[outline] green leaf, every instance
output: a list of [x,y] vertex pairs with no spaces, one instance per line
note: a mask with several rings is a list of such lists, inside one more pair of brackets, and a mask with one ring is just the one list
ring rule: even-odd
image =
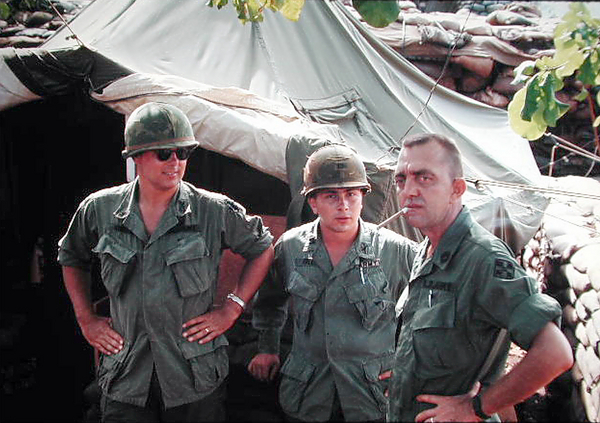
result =
[[259,0],[245,0],[247,7],[248,14],[251,21],[263,21],[264,2]]
[[575,44],[571,46],[563,49],[557,50],[553,58],[553,61],[558,68],[557,71],[557,76],[563,78],[572,75],[581,65],[585,59],[584,53],[580,50],[578,45]]
[[0,3],[0,18],[3,19],[8,19],[9,15],[10,17],[11,10],[10,6],[8,4],[4,3]]
[[524,61],[514,69],[514,74],[515,78],[510,84],[515,85],[526,82],[535,72],[535,61]]
[[303,7],[304,7],[305,0],[285,0],[283,4],[279,10],[283,15],[285,17],[290,20],[294,21],[298,21]]
[[266,2],[265,6],[273,11],[279,11],[284,4],[285,2],[285,0],[266,0]]
[[223,7],[228,4],[228,0],[208,0],[206,4],[210,7],[214,7],[216,6],[219,10]]
[[521,118],[521,111],[524,105],[526,91],[525,87],[516,92],[508,106],[509,123],[512,129],[518,134],[530,140],[534,140],[540,138],[545,133],[547,126],[539,123],[536,121],[526,121]]
[[[238,18],[242,23],[251,22],[262,22],[264,19],[264,10],[269,9],[275,12],[280,12],[288,19],[295,21],[299,19],[301,11],[305,3],[305,0],[232,0],[232,5],[236,10]],[[207,5],[212,7],[215,6],[220,9],[228,4],[228,0],[208,0]]]
[[369,25],[380,28],[388,25],[396,20],[400,12],[400,8],[397,1],[373,0],[353,0],[352,5]]
[[563,115],[569,110],[570,106],[557,100],[548,102],[543,110],[542,115],[545,123],[549,126],[555,127],[558,120]]
[[547,123],[543,116],[544,109],[538,109],[533,115],[531,120],[532,126],[530,130],[527,134],[527,138],[532,140],[540,138],[547,130]]
[[589,91],[584,87],[580,93],[573,97],[576,100],[580,102],[582,102],[586,100],[589,94]]
[[530,79],[524,88],[525,92],[524,104],[520,114],[521,119],[527,121],[531,121],[532,116],[537,109],[540,102],[541,90],[539,84],[539,79],[537,75]]
[[591,62],[591,56],[592,55],[588,56],[579,69],[579,72],[577,78],[579,80],[585,85],[592,85],[597,76],[594,72],[594,68]]

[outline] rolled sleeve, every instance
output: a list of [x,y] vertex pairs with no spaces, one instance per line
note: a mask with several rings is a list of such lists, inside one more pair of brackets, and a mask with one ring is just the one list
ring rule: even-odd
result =
[[233,252],[242,256],[247,260],[251,260],[261,255],[273,242],[273,237],[268,229],[263,224],[262,219],[258,216],[247,215],[245,209],[239,204],[227,198],[226,205],[225,222],[223,226],[225,229],[224,239],[226,244],[230,247]]
[[515,308],[510,318],[508,329],[512,339],[518,346],[526,350],[529,349],[534,339],[540,331],[548,322],[553,321],[560,327],[561,314],[561,308],[557,301],[545,294],[537,293],[530,296]]
[[74,267],[89,271],[91,267],[91,263],[90,260],[81,259],[75,252],[68,250],[59,245],[58,262],[61,266]]
[[81,203],[78,208],[70,223],[66,233],[58,242],[58,253],[57,260],[60,265],[80,268],[85,270],[89,270],[91,266],[92,254],[92,248],[97,241],[97,237],[95,229],[95,224],[93,202],[89,197]]

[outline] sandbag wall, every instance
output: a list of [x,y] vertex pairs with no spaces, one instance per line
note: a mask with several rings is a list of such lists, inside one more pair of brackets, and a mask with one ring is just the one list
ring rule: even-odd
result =
[[[530,274],[537,278],[543,290],[557,298],[563,307],[563,330],[573,348],[575,363],[570,372],[573,385],[573,395],[571,399],[572,415],[574,421],[588,420],[594,422],[600,421],[600,205],[600,201],[591,199],[564,196],[559,199],[552,199],[539,230],[525,248],[522,255],[523,265]],[[600,196],[600,179],[570,176],[555,179],[557,189]]]

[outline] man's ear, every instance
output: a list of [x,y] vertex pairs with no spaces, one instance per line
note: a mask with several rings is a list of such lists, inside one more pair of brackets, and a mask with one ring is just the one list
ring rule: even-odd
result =
[[316,204],[316,200],[314,195],[312,195],[306,199],[311,208],[313,213],[318,216],[318,212]]
[[453,190],[453,196],[457,198],[460,198],[465,192],[467,188],[466,183],[466,181],[462,178],[455,178],[452,184]]

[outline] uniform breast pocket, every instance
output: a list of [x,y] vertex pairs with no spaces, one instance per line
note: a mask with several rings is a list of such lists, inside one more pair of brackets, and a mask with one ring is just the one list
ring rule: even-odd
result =
[[103,234],[100,238],[97,245],[91,250],[100,257],[101,274],[103,282],[110,296],[118,296],[122,291],[124,286],[124,282],[129,276],[135,265],[134,262],[135,251],[123,244],[119,239],[108,234]]
[[207,393],[212,391],[223,382],[229,371],[229,363],[226,348],[228,341],[224,336],[220,336],[205,344],[200,344],[196,342],[190,342],[183,340],[179,343],[183,355],[189,364],[193,375],[195,388],[197,392],[203,392]]
[[384,275],[377,272],[372,275],[368,276],[364,283],[355,283],[344,287],[349,302],[355,306],[361,317],[362,323],[366,330],[370,330],[374,328],[377,322],[381,319],[387,320],[394,319],[394,308],[395,304],[392,300]]
[[293,271],[290,276],[288,287],[288,291],[292,296],[293,312],[296,325],[301,331],[305,331],[309,323],[312,308],[320,295],[320,292],[315,285],[311,283],[307,278],[296,271]]
[[413,345],[420,377],[427,379],[441,377],[456,371],[460,362],[465,361],[464,353],[464,347],[458,337],[457,329],[455,325],[456,317],[456,300],[453,292],[423,290],[420,294],[429,297],[421,302],[425,304],[415,312],[411,325],[413,329]]
[[279,396],[282,408],[288,413],[294,413],[299,410],[306,391],[315,370],[315,366],[302,357],[292,352],[288,357],[281,369],[283,377],[280,385]]
[[385,394],[385,390],[388,388],[389,380],[379,380],[379,375],[385,371],[392,369],[394,354],[383,356],[363,363],[363,367],[366,379],[366,386],[369,386],[373,397],[378,405],[379,408],[384,414],[387,409],[388,400]]
[[216,273],[216,265],[214,265],[203,237],[196,235],[193,237],[187,237],[179,240],[176,247],[171,249],[165,253],[165,261],[174,274],[180,295],[186,297],[196,295],[208,289],[211,285]]
[[115,354],[107,355],[102,354],[100,357],[100,362],[97,371],[97,376],[98,384],[104,392],[108,392],[113,383],[120,374],[125,365],[125,361],[128,355],[129,345],[127,342],[121,351]]

